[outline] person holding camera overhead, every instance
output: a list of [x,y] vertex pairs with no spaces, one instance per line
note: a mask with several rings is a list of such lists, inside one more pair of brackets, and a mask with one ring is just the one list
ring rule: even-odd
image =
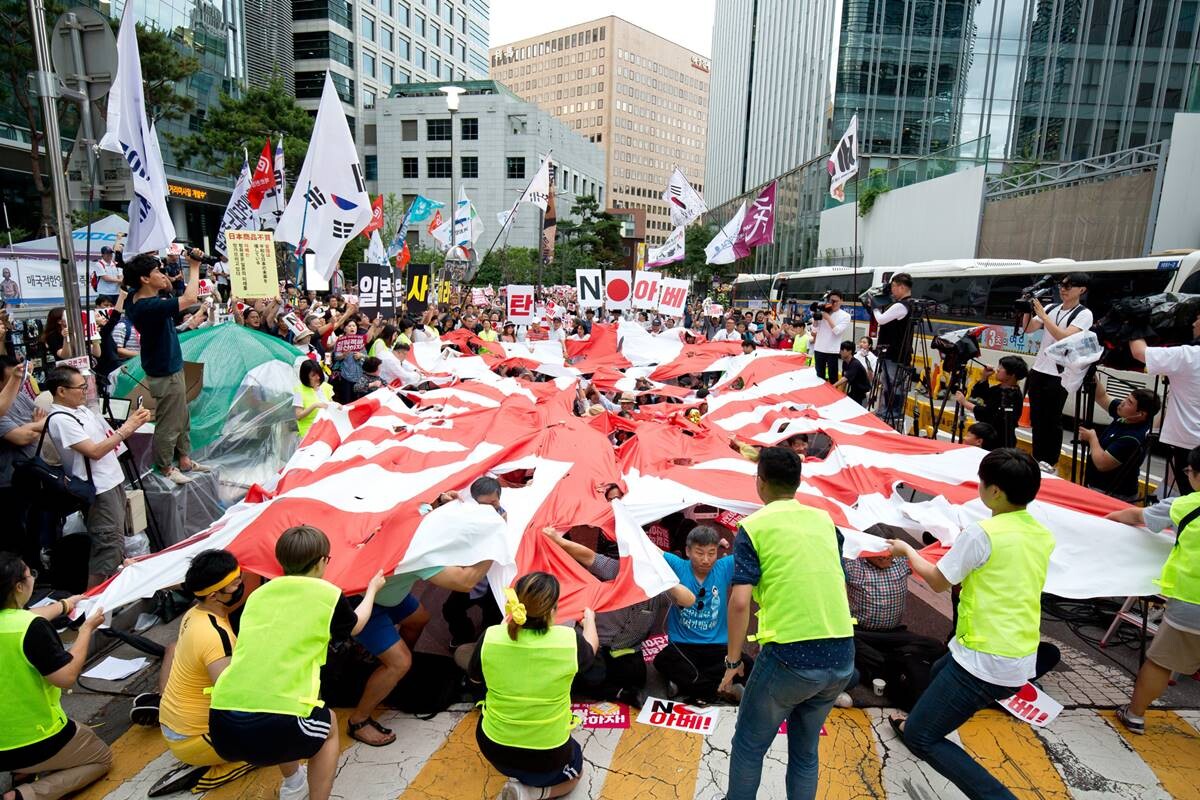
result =
[[851,315],[842,309],[843,297],[839,291],[831,290],[826,292],[822,302],[812,304],[815,333],[815,365],[818,376],[830,383],[837,382],[839,375],[839,363],[842,335],[851,325]]
[[1027,381],[1027,395],[1029,399],[1033,456],[1039,462],[1056,468],[1062,447],[1062,410],[1068,394],[1062,384],[1059,367],[1046,352],[1053,343],[1076,333],[1090,329],[1094,321],[1092,312],[1080,303],[1091,279],[1089,273],[1073,272],[1066,275],[1059,284],[1060,303],[1044,307],[1036,297],[1032,300],[1033,315],[1025,314],[1022,327],[1029,333],[1039,330],[1044,330],[1039,349]]
[[890,286],[893,303],[883,312],[873,307],[869,294],[864,294],[878,327],[879,368],[881,387],[881,395],[877,414],[894,426],[899,421],[903,411],[904,397],[899,390],[901,382],[901,368],[909,369],[912,356],[912,319],[911,315],[913,282],[910,273],[900,272],[892,276]]

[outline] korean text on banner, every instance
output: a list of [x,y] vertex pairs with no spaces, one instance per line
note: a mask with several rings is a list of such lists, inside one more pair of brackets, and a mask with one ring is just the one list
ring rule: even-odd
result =
[[637,722],[643,724],[704,735],[708,735],[715,731],[720,714],[720,709],[716,707],[698,708],[684,703],[648,697],[637,718]]
[[405,280],[403,275],[396,273],[388,264],[360,263],[358,269],[357,289],[360,299],[359,310],[373,320],[377,314],[386,319],[393,319],[402,299],[398,293],[393,299],[393,293],[404,292]]
[[226,234],[226,240],[231,289],[233,296],[245,299],[268,298],[278,295],[278,281],[273,236],[270,231],[228,230]]
[[1063,709],[1063,705],[1031,683],[1027,683],[1014,694],[1005,700],[999,701],[1000,705],[1015,716],[1036,727],[1046,727],[1056,718]]
[[530,285],[508,285],[506,295],[506,314],[509,322],[519,325],[529,325],[535,320],[534,297],[534,287]]
[[659,290],[661,278],[657,273],[640,271],[635,273],[633,292],[633,307],[637,309],[657,309],[659,302]]
[[627,310],[631,308],[632,300],[632,272],[627,270],[610,270],[605,272],[605,278],[606,308],[613,310]]
[[668,278],[661,278],[661,288],[659,294],[658,309],[660,313],[675,317],[682,317],[685,310],[689,287],[688,279]]
[[598,270],[577,270],[576,273],[578,305],[580,309],[599,308],[604,305],[604,287],[602,271]]
[[408,315],[419,316],[427,310],[430,298],[431,264],[410,264],[406,271],[405,305]]
[[335,343],[335,355],[343,355],[349,353],[361,352],[366,349],[366,337],[363,333],[353,335],[345,335],[338,338]]

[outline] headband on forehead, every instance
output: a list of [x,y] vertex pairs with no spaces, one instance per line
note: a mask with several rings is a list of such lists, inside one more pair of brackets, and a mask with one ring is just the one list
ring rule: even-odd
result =
[[239,565],[223,578],[210,586],[194,591],[195,597],[202,597],[220,590],[231,583],[238,578],[242,574]]

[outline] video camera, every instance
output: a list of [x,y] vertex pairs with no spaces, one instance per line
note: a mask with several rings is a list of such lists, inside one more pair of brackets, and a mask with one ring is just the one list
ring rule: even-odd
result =
[[201,263],[206,266],[212,266],[221,262],[221,258],[204,252],[202,248],[198,245],[194,245],[182,240],[176,240],[182,247],[181,257],[187,259],[193,249],[200,250],[202,254],[200,258]]
[[859,302],[865,308],[870,309],[877,305],[888,305],[891,301],[891,291],[889,282],[869,288],[858,296]]
[[1162,293],[1154,295],[1116,300],[1093,329],[1105,351],[1101,363],[1115,369],[1140,369],[1141,365],[1130,355],[1127,345],[1133,339],[1144,339],[1154,346],[1166,346],[1190,343],[1193,339],[1192,324],[1200,310],[1200,295]]
[[944,369],[952,372],[980,355],[979,337],[984,328],[973,328],[947,332],[933,338],[931,344],[941,355]]
[[819,301],[814,302],[809,305],[809,310],[814,321],[819,321],[822,317],[824,313],[831,313],[833,310],[830,300],[831,290],[827,290]]
[[1033,301],[1037,300],[1044,305],[1053,298],[1055,279],[1053,275],[1047,274],[1033,284],[1022,289],[1020,295],[1013,303],[1014,310],[1020,315],[1033,313]]

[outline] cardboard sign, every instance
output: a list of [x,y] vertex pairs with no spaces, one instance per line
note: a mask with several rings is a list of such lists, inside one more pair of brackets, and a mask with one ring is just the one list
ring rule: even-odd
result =
[[213,282],[208,279],[199,279],[198,284],[198,296],[203,297],[211,295],[215,289]]
[[716,522],[731,531],[736,531],[741,520],[748,515],[739,514],[726,510],[722,510],[715,519]]
[[719,304],[711,303],[707,306],[705,313],[708,317],[719,317],[723,316],[723,306]]
[[295,312],[290,312],[282,317],[289,331],[295,339],[305,335],[311,335],[312,331],[308,328]]
[[476,288],[471,290],[471,301],[472,305],[479,306],[486,305],[488,304],[487,295],[484,290]]
[[658,302],[658,309],[661,314],[682,318],[686,305],[689,287],[688,279],[666,278],[661,278]]
[[579,309],[598,308],[604,306],[604,290],[602,274],[602,270],[576,270],[576,286]]
[[609,729],[625,729],[630,727],[630,720],[629,709],[626,705],[608,702],[596,703],[572,703],[572,712],[580,718],[582,727],[586,729],[598,730]]
[[335,355],[343,355],[363,351],[366,347],[366,336],[362,334],[345,335],[337,339],[335,345]]
[[627,270],[611,270],[605,272],[605,289],[606,299],[605,308],[612,310],[627,310],[631,308],[632,302],[632,272]]
[[254,299],[275,297],[277,293],[277,271],[272,231],[228,230],[226,234],[228,253],[228,266],[232,294],[237,297]]
[[507,320],[517,325],[529,325],[535,320],[534,286],[528,285],[508,285],[506,296],[506,312]]
[[372,319],[379,315],[386,319],[393,319],[396,315],[396,310],[400,303],[399,293],[403,292],[405,287],[405,277],[387,265],[367,263],[359,263],[358,268],[357,288],[360,300],[359,310]]
[[641,650],[645,663],[651,663],[657,655],[660,652],[666,647],[669,641],[668,636],[666,633],[646,638],[642,643]]
[[720,714],[719,707],[697,708],[680,702],[648,697],[637,718],[638,723],[664,728],[683,731],[707,736],[715,730]]
[[1063,709],[1063,705],[1031,683],[1026,683],[1015,694],[999,703],[1004,708],[1015,716],[1037,727],[1046,727],[1056,718]]
[[653,272],[642,271],[636,273],[633,288],[633,307],[639,309],[653,310],[658,308],[659,303],[660,275]]

